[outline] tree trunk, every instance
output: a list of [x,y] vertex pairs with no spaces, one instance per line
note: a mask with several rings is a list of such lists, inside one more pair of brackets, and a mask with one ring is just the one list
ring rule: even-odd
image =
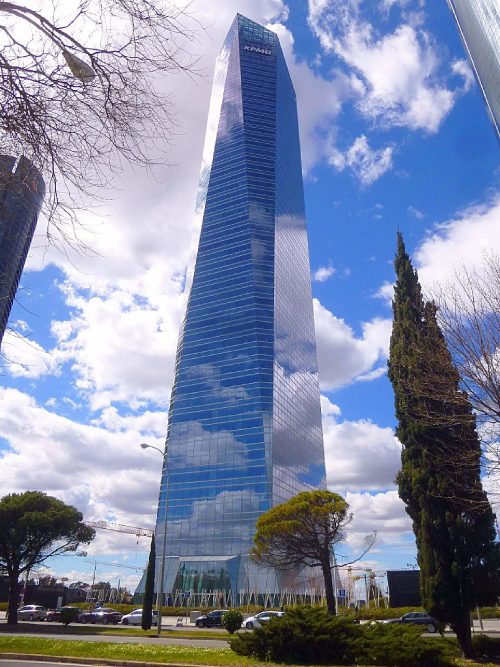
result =
[[329,559],[328,562],[321,565],[322,569],[325,586],[325,590],[327,606],[328,612],[333,615],[337,614],[336,613],[336,603],[333,582],[331,566]]
[[472,646],[470,616],[468,612],[465,612],[462,616],[455,619],[450,624],[452,630],[456,633],[459,646],[464,658],[474,658],[474,651]]
[[146,631],[151,629],[152,623],[152,613],[154,593],[155,571],[156,558],[155,547],[155,535],[152,535],[151,546],[146,575],[145,587],[143,603],[142,619],[141,623],[142,629]]
[[8,625],[17,625],[17,611],[19,600],[19,590],[18,573],[17,571],[14,573],[9,573],[9,596],[8,600],[7,621]]

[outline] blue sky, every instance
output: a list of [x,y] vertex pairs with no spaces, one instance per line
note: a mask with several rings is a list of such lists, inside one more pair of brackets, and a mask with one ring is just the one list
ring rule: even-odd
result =
[[[404,567],[416,558],[411,528],[393,483],[399,464],[399,443],[395,440],[392,391],[385,373],[391,322],[390,300],[396,231],[401,229],[425,289],[452,279],[455,266],[479,267],[484,250],[500,248],[500,212],[498,143],[445,0],[310,0],[306,2],[275,0],[218,0],[216,17],[210,0],[194,0],[190,10],[203,27],[187,48],[199,58],[204,77],[171,76],[164,85],[173,95],[180,125],[166,156],[170,166],[158,168],[154,178],[140,170],[124,169],[98,210],[80,214],[82,239],[94,250],[89,253],[61,252],[46,243],[41,219],[11,318],[12,333],[4,339],[0,410],[0,493],[39,488],[76,505],[88,519],[152,527],[161,469],[160,456],[137,446],[144,441],[163,448],[178,329],[184,305],[183,284],[185,267],[196,245],[195,201],[215,58],[236,11],[277,30],[287,59],[298,98],[329,489],[345,494],[355,515],[348,547],[356,551],[367,531],[378,530],[377,544],[361,565],[380,569]],[[91,580],[96,558],[98,579],[126,582],[132,589],[147,558],[148,539],[100,531],[86,558],[67,557],[48,564],[55,575]]]

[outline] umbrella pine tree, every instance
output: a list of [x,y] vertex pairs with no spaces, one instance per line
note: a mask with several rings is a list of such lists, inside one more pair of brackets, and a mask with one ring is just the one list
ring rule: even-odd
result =
[[395,263],[397,279],[393,304],[394,317],[390,348],[389,375],[394,390],[396,415],[398,422],[396,433],[402,445],[402,468],[397,479],[400,496],[412,521],[417,547],[417,558],[420,569],[422,599],[424,607],[443,624],[449,624],[456,633],[461,650],[466,657],[472,656],[470,611],[475,605],[495,602],[498,592],[497,571],[499,563],[493,512],[481,484],[480,473],[481,450],[475,427],[475,420],[468,398],[459,388],[459,377],[436,319],[436,308],[432,302],[424,302],[418,277],[406,252],[402,236],[398,233],[398,245]]

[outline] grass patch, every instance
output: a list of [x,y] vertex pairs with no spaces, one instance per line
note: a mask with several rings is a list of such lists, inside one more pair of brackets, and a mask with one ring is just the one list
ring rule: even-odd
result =
[[[139,627],[121,626],[101,626],[74,624],[65,627],[61,624],[43,624],[20,623],[16,626],[9,626],[5,624],[0,624],[0,635],[3,633],[17,633],[20,635],[40,635],[55,634],[66,635],[70,634],[87,636],[92,635],[96,635],[140,637],[156,637],[156,630],[144,631]],[[181,629],[169,630],[162,629],[161,636],[189,639],[229,639],[229,634],[224,630],[219,630],[205,631],[201,629],[185,630]]]
[[[200,648],[185,646],[126,644],[50,639],[32,636],[28,637],[16,637],[0,636],[0,653],[19,653],[31,655],[39,654],[53,657],[62,656],[78,659],[89,657],[94,658],[154,662],[167,665],[172,663],[219,667],[261,667],[262,661],[237,655],[229,649]],[[474,661],[457,659],[455,663],[458,667],[497,667],[498,663],[486,662],[479,663]],[[274,663],[266,663],[266,667],[279,667]]]
[[50,656],[64,656],[74,658],[94,658],[154,662],[166,664],[173,663],[206,665],[226,667],[255,667],[259,661],[238,656],[229,649],[188,647],[190,646],[152,645],[94,642],[71,640],[60,640],[35,637],[12,637],[2,636],[0,640],[0,652],[9,653],[40,654]]

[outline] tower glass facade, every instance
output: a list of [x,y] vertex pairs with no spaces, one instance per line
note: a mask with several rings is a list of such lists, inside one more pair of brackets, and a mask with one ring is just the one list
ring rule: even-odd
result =
[[266,595],[288,587],[312,586],[305,573],[283,575],[255,565],[248,559],[259,514],[301,491],[325,486],[325,470],[308,252],[295,93],[276,34],[240,15],[236,16],[217,61],[197,206],[202,223],[196,262],[189,283],[189,297],[180,336],[169,416],[166,457],[162,477],[156,529],[157,553],[161,560],[164,529],[166,534],[164,591],[171,596],[188,590],[194,597],[217,593],[235,605],[245,594]]
[[13,302],[35,229],[38,216],[45,192],[45,184],[40,174],[30,161],[23,157],[18,160],[13,156],[0,155],[0,344],[1,344]]
[[489,113],[498,135],[500,136],[500,6],[497,0],[448,0],[451,9],[457,22],[462,39],[474,70]]

